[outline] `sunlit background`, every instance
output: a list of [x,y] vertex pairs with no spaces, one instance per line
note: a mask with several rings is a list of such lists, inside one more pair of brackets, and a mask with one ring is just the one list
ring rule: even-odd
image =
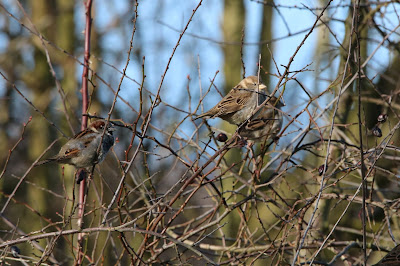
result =
[[[309,223],[314,226],[303,238],[312,247],[300,254],[303,264],[317,258],[327,263],[347,245],[354,249],[342,256],[352,265],[361,264],[361,224],[359,156],[359,124],[365,139],[366,162],[372,173],[368,178],[368,191],[372,204],[368,205],[371,224],[368,228],[371,259],[376,263],[382,252],[374,257],[374,251],[392,248],[400,239],[396,214],[400,188],[398,158],[399,134],[393,132],[398,122],[400,7],[398,1],[361,1],[360,30],[361,62],[366,62],[361,87],[361,124],[358,115],[357,82],[346,84],[357,75],[355,25],[353,19],[354,1],[338,1],[186,0],[94,0],[89,83],[90,105],[88,113],[107,118],[117,90],[120,90],[110,119],[117,123],[132,126],[137,135],[127,128],[118,127],[116,144],[104,162],[99,165],[89,195],[88,219],[96,226],[103,226],[98,223],[118,186],[128,161],[137,153],[125,183],[120,207],[128,213],[119,213],[113,209],[109,224],[118,225],[138,218],[136,228],[146,228],[166,205],[172,213],[180,209],[189,192],[182,194],[175,205],[167,203],[174,195],[171,187],[180,185],[224,145],[213,138],[222,131],[231,137],[237,128],[218,118],[192,121],[194,117],[210,109],[234,86],[246,76],[259,74],[272,93],[289,64],[288,72],[275,93],[285,103],[282,137],[270,145],[261,164],[257,166],[248,146],[244,145],[233,148],[222,158],[214,159],[204,170],[233,206],[245,198],[250,201],[239,205],[231,213],[203,235],[206,243],[251,246],[271,245],[271,250],[259,248],[260,254],[283,254],[273,258],[263,257],[259,265],[273,263],[296,264],[293,258],[305,228]],[[73,202],[77,188],[73,167],[50,164],[45,167],[33,167],[34,161],[54,155],[64,141],[79,130],[81,122],[81,94],[84,47],[85,9],[82,1],[60,0],[2,0],[0,4],[0,156],[0,177],[1,205],[11,198],[0,219],[2,243],[34,231],[59,230],[59,225],[74,228]],[[201,217],[215,207],[215,213],[227,211],[223,205],[214,206],[216,196],[201,186],[178,220],[183,223]],[[121,251],[122,263],[130,263],[119,237],[111,238],[117,243],[108,250],[109,235],[98,241],[104,241],[104,247],[88,240],[88,252],[98,264],[103,255],[116,264],[115,250]],[[53,256],[71,262],[74,258],[74,239],[61,238],[57,244]],[[209,250],[216,259],[237,258],[229,252]],[[140,247],[141,233],[127,239],[135,252]],[[377,155],[385,144],[392,144],[388,157]],[[165,262],[176,254],[168,248],[159,261]],[[324,247],[322,240],[332,240],[337,246],[326,246],[322,252],[315,249]],[[31,254],[29,243],[20,244],[23,254]],[[388,114],[388,122],[376,123],[379,114]],[[147,212],[157,201],[156,214]],[[383,134],[382,138],[373,134],[377,127]],[[325,174],[319,173],[326,161],[328,166]],[[254,151],[260,151],[261,143],[254,143]],[[323,195],[319,203],[314,202],[319,192]],[[146,130],[143,142],[138,136]],[[54,146],[48,150],[49,144],[58,139]],[[145,121],[150,121],[149,128],[145,129]],[[237,263],[253,263],[238,259]],[[260,177],[254,178],[257,167]],[[339,102],[337,96],[345,90]],[[151,108],[151,120],[146,116]],[[43,254],[36,250],[35,257]],[[43,239],[42,246],[49,244]]]

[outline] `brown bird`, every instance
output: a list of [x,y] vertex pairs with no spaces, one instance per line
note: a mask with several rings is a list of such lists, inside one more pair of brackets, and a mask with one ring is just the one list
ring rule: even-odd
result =
[[207,117],[212,118],[218,117],[230,123],[235,125],[239,125],[246,121],[250,117],[252,113],[258,105],[265,101],[267,98],[264,91],[267,87],[263,84],[258,82],[258,78],[255,76],[249,76],[244,79],[237,85],[216,105],[208,111],[196,117],[195,120],[201,118]]
[[[84,130],[77,134],[63,145],[57,155],[48,159],[37,163],[36,166],[51,162],[55,162],[63,164],[69,164],[74,166],[77,168],[84,168],[88,169],[94,165],[103,161],[107,153],[114,143],[113,131],[116,129],[109,123],[103,138],[102,137],[105,126],[105,120],[97,120],[92,123]],[[102,139],[102,145],[99,144]],[[99,152],[98,151],[99,146],[101,146]]]
[[252,140],[258,140],[265,137],[272,139],[275,138],[281,129],[282,125],[282,114],[280,109],[283,105],[275,96],[271,96],[268,102],[242,126],[240,127],[238,132],[241,137]]

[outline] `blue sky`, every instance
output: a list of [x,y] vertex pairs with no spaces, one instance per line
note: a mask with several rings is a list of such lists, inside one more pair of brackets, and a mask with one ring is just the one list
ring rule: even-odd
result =
[[[161,95],[164,102],[187,110],[186,87],[188,83],[186,76],[190,75],[192,79],[189,85],[192,96],[192,108],[198,101],[200,84],[204,92],[210,86],[210,79],[219,71],[215,84],[221,89],[224,82],[223,68],[224,58],[220,45],[213,41],[223,41],[221,26],[223,19],[223,0],[205,0],[196,13],[172,60],[163,85]],[[199,1],[161,0],[139,0],[137,27],[133,45],[140,57],[132,57],[127,72],[128,76],[140,82],[142,77],[141,58],[145,55],[146,88],[155,94],[168,60],[183,28]],[[129,1],[119,1],[111,3],[105,0],[96,0],[95,5],[94,20],[98,28],[106,33],[101,41],[107,52],[103,59],[121,69],[125,66],[126,58],[132,27],[133,10]],[[332,49],[329,45],[338,46],[336,41],[324,26],[314,30],[297,55],[291,67],[292,71],[299,70],[308,65],[309,71],[299,74],[296,78],[315,95],[328,87],[329,82],[318,80],[322,78],[332,80],[337,74],[330,71],[320,71],[315,61],[316,46],[318,41],[324,41],[326,49]],[[273,39],[289,35],[288,28],[291,34],[308,29],[314,24],[316,16],[304,6],[313,8],[322,1],[274,1],[281,8],[274,15]],[[274,42],[271,47],[280,71],[284,71],[281,65],[286,65],[306,33],[302,33]],[[257,42],[260,28],[261,5],[255,1],[245,1],[246,15],[245,42]],[[290,81],[283,96],[287,106],[283,110],[293,114],[303,108],[308,99],[298,85]],[[348,7],[327,9],[327,16],[337,19],[329,25],[339,41],[343,41],[344,27],[342,21],[347,17]],[[255,69],[258,58],[258,50],[256,45],[247,45],[244,50],[244,59],[246,70]],[[135,105],[138,85],[126,79],[122,86],[121,95]],[[389,53],[382,47],[371,62],[375,68],[371,72],[382,70],[388,63]],[[104,65],[102,74],[112,82],[114,89],[118,85],[120,74]],[[210,108],[220,99],[220,95],[213,89],[204,102],[204,109]],[[111,30],[109,26],[117,18],[125,21],[125,27]],[[308,125],[309,121],[308,115],[302,115],[298,120],[303,123],[294,126],[301,127]],[[389,28],[390,21],[399,21],[392,11],[393,18],[383,18]],[[329,99],[325,97],[319,101],[320,106],[326,104]],[[104,92],[104,99],[108,100],[113,95],[109,92]],[[215,118],[210,124],[217,126],[220,120]],[[271,79],[270,88],[275,86],[277,79]],[[302,8],[288,8],[281,5],[295,5]],[[118,101],[117,106],[123,109],[125,105]],[[203,38],[195,38],[188,34],[194,34]],[[119,59],[115,55],[122,51],[122,55]],[[340,60],[336,59],[332,63],[337,65]],[[201,83],[198,79],[199,70],[201,74]],[[371,44],[370,51],[375,48]],[[237,83],[242,78],[238,76]],[[256,74],[248,72],[247,75]],[[335,67],[328,70],[339,68]]]
[[[166,76],[161,94],[164,102],[187,109],[184,96],[188,82],[186,77],[190,75],[192,79],[189,85],[192,96],[192,104],[195,105],[199,99],[199,86],[205,91],[209,87],[211,78],[219,71],[215,83],[221,90],[224,83],[223,67],[224,57],[220,45],[216,42],[223,41],[221,26],[223,19],[223,0],[204,0],[194,17],[176,52]],[[133,44],[134,49],[127,72],[128,76],[140,82],[142,75],[141,65],[142,57],[145,56],[146,88],[155,94],[169,58],[182,30],[187,22],[198,2],[193,0],[186,1],[178,0],[139,0],[137,27]],[[126,54],[132,29],[133,10],[132,1],[118,1],[96,0],[94,4],[93,18],[97,29],[104,34],[102,38],[92,42],[99,42],[105,50],[103,60],[122,70],[126,62]],[[318,81],[317,76],[332,80],[337,74],[326,71],[321,73],[314,61],[317,41],[322,40],[327,44],[337,46],[337,44],[325,27],[321,27],[312,33],[296,57],[291,67],[291,71],[298,70],[309,64],[310,72],[301,73],[297,77],[309,90],[316,94],[325,89],[330,82]],[[282,1],[274,1],[279,6],[279,13],[274,11],[273,38],[288,36],[288,27],[291,34],[310,28],[316,16],[304,7],[314,7],[322,1]],[[288,61],[306,33],[303,33],[274,42],[271,46],[274,57],[281,71]],[[252,43],[258,41],[260,27],[261,5],[255,1],[247,0],[245,4],[246,17],[245,42]],[[305,103],[306,97],[296,84],[289,82],[283,97],[287,105],[285,111],[295,111],[291,106]],[[330,24],[332,30],[340,42],[344,39],[344,28],[341,21],[347,17],[348,7],[329,8],[329,16],[339,20]],[[371,62],[368,71],[371,76],[387,66],[390,54],[387,49],[381,47]],[[392,4],[383,9],[385,13],[377,22],[392,30],[399,22],[397,15],[393,10],[393,6],[398,4]],[[246,70],[255,69],[258,58],[258,50],[256,45],[246,45],[244,49],[244,59]],[[138,85],[126,78],[122,86],[121,95],[135,105]],[[121,76],[118,72],[102,64],[99,73],[116,89]],[[76,16],[76,31],[83,39],[84,21],[83,5],[78,2]],[[220,95],[213,89],[203,103],[206,110],[220,100]],[[113,96],[108,89],[104,89],[103,100],[108,101]],[[269,87],[274,87],[277,80],[272,78]],[[369,48],[370,53],[378,43],[372,43]],[[117,107],[124,109],[125,105],[118,101]],[[399,39],[398,33],[390,38],[395,41]],[[13,7],[9,9],[17,15],[18,9]],[[289,8],[282,5],[293,6],[295,3],[299,8]],[[77,79],[80,80],[81,68],[77,72]],[[299,118],[307,124],[307,116]],[[113,27],[114,23],[118,23],[124,27]],[[194,34],[203,38],[195,38],[188,34]],[[335,2],[334,3],[348,3],[348,1]],[[201,81],[197,80],[200,71]],[[377,35],[377,41],[382,38]],[[339,63],[336,58],[334,64]],[[256,74],[248,72],[247,75]],[[240,76],[236,81],[240,82]]]

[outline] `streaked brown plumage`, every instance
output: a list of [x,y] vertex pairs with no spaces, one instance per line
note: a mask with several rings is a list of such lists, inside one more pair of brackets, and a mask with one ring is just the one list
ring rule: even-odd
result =
[[[92,123],[84,130],[77,134],[63,145],[57,155],[48,159],[37,163],[36,166],[51,162],[55,162],[63,164],[69,164],[74,166],[77,168],[87,168],[91,167],[95,164],[99,163],[104,159],[106,154],[113,145],[114,143],[114,138],[112,132],[116,129],[109,123],[103,138],[102,137],[105,124],[105,120],[97,120]],[[99,154],[97,151],[100,145]],[[102,139],[102,145],[99,144]]]
[[218,117],[232,124],[239,125],[248,119],[257,106],[263,102],[267,99],[264,91],[267,87],[263,84],[258,82],[258,78],[255,76],[249,76],[244,79],[237,85],[218,103],[212,108],[208,111],[196,117],[195,119],[204,118],[204,117],[213,118]]
[[266,137],[271,139],[275,138],[281,129],[282,125],[282,114],[280,108],[284,105],[274,96],[272,96],[267,103],[247,122],[241,127],[240,127],[238,132],[241,137],[251,140],[258,140]]

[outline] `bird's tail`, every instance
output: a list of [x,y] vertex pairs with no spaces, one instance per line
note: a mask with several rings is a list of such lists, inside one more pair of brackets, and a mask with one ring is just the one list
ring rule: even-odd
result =
[[200,115],[199,115],[194,118],[193,120],[195,120],[206,117],[210,117],[211,116],[207,113],[205,113]]
[[51,158],[41,161],[38,162],[34,165],[37,166],[49,163],[49,162],[53,162],[57,159],[53,158]]

